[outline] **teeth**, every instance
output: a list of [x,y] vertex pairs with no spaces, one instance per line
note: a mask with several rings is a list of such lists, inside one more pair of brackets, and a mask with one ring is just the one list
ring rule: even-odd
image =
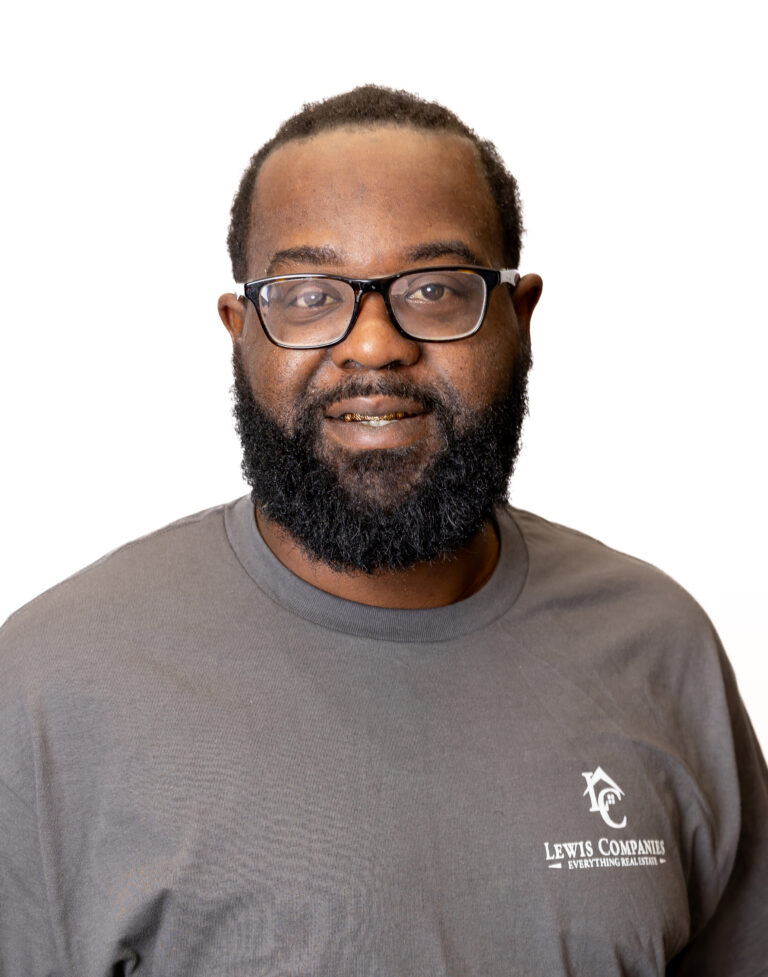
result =
[[411,415],[405,412],[395,412],[382,415],[368,415],[356,413],[345,413],[342,417],[345,422],[361,422],[368,423],[374,426],[381,426],[392,421],[402,419]]

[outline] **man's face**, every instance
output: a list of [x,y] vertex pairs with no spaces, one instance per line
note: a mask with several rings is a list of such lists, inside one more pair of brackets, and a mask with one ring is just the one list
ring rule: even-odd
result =
[[[348,510],[365,510],[367,522],[379,520],[387,537],[413,529],[416,509],[437,505],[427,481],[450,483],[450,492],[477,496],[477,510],[460,533],[421,551],[380,560],[379,567],[443,555],[475,533],[504,488],[512,465],[524,406],[523,350],[527,349],[529,304],[519,319],[507,287],[495,289],[482,330],[470,338],[448,343],[419,343],[402,336],[390,322],[381,296],[366,295],[355,327],[343,342],[320,350],[285,350],[267,340],[252,304],[225,318],[236,345],[238,416],[248,469],[250,452],[255,502],[278,522],[291,523],[289,499],[272,499],[284,475],[272,461],[271,489],[265,485],[264,447],[279,453],[278,443],[293,439],[309,464],[295,475],[289,496],[295,499],[308,479],[324,489],[296,504],[315,527],[309,542],[295,524],[285,525],[316,557],[335,564],[375,570],[369,559],[348,558],[318,544],[317,535],[339,536],[340,528],[329,523],[317,530],[329,509],[337,509],[336,522]],[[422,266],[456,264],[502,267],[499,220],[472,143],[458,136],[392,127],[341,129],[279,147],[264,163],[255,192],[249,262],[250,278],[305,272],[324,272],[352,277],[374,277]],[[446,469],[468,452],[476,457],[474,471],[459,460],[466,485],[453,484]],[[504,472],[496,472],[485,494],[478,485],[498,454],[504,455]],[[382,551],[381,539],[367,549]],[[317,464],[323,474],[309,473]]]

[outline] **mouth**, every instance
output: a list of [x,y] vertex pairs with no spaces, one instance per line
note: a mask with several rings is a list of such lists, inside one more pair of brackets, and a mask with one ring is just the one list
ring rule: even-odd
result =
[[362,423],[374,427],[381,427],[396,421],[402,420],[409,417],[420,416],[416,413],[412,413],[403,411],[397,411],[384,414],[364,414],[356,412],[348,412],[343,414],[339,419],[347,423]]
[[374,396],[372,397],[357,397],[340,400],[330,406],[326,412],[327,419],[348,423],[360,423],[373,426],[380,426],[420,416],[428,412],[424,405],[415,400],[397,397]]
[[395,448],[404,447],[427,436],[430,430],[428,421],[431,410],[415,398],[374,395],[341,399],[330,405],[325,413],[329,433],[349,448]]

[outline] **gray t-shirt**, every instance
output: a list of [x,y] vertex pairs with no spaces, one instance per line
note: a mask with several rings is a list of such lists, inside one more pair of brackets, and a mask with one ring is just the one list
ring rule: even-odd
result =
[[701,609],[664,574],[579,534],[515,509],[498,512],[501,559],[487,586],[466,601],[433,610],[386,610],[337,599],[297,579],[264,547],[247,498],[180,521],[109,555],[17,612],[0,633],[0,974],[4,977],[112,977],[133,973],[158,977],[516,977],[685,975],[689,977],[753,977],[768,973],[768,776],[718,640]]

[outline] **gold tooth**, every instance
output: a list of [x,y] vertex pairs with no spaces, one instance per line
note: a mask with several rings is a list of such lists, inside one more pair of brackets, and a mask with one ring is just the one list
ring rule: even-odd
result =
[[355,421],[378,420],[389,420],[402,419],[410,415],[406,412],[394,412],[381,415],[370,415],[355,413],[346,413],[342,415],[344,421],[348,422]]

